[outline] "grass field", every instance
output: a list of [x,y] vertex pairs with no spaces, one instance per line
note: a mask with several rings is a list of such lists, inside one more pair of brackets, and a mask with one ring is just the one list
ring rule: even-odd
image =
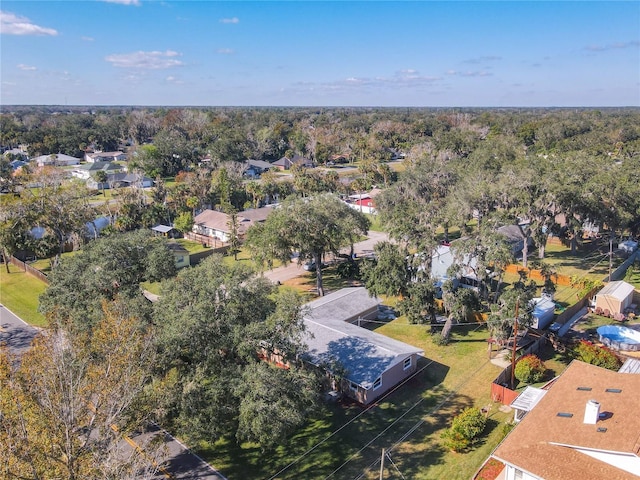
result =
[[[452,417],[468,406],[490,406],[490,383],[502,369],[488,361],[486,338],[488,333],[482,328],[463,326],[456,328],[449,346],[435,346],[425,326],[409,325],[403,317],[385,324],[372,324],[378,332],[425,349],[425,358],[418,363],[420,373],[367,411],[350,403],[328,404],[284,446],[266,454],[254,445],[245,444],[240,447],[229,441],[220,441],[212,445],[200,444],[200,453],[230,478],[240,477],[249,479],[268,478],[277,473],[280,479],[353,478],[364,473],[364,478],[377,478],[379,465],[375,465],[382,447],[389,449],[391,458],[405,478],[424,479],[436,478],[469,479],[502,437],[503,424],[511,418],[511,414],[502,413],[495,404],[490,409],[487,429],[477,446],[467,453],[451,453],[441,446],[440,433],[449,426]],[[388,464],[385,478],[400,478],[392,464]]]
[[45,283],[15,266],[11,264],[9,275],[3,265],[0,271],[0,303],[13,312],[22,319],[28,323],[35,326],[43,327],[47,325],[45,317],[37,311],[39,295],[44,292],[46,285]]

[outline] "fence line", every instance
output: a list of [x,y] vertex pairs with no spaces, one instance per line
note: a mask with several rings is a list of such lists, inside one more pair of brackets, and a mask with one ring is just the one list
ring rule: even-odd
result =
[[46,283],[48,286],[49,280],[46,274],[22,261],[11,255],[9,258],[10,263],[18,267],[24,271]]

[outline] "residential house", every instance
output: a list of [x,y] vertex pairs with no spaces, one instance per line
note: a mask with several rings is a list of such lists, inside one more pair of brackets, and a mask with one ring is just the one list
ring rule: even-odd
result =
[[243,175],[250,178],[258,178],[266,171],[270,170],[274,166],[270,163],[265,161],[257,160],[247,160],[245,163],[245,169]]
[[377,319],[380,299],[370,297],[366,289],[362,287],[345,288],[322,297],[307,304],[308,312],[304,318],[307,335],[305,340],[308,348],[304,358],[311,364],[326,369],[336,377],[341,378],[341,388],[346,395],[364,405],[370,404],[413,374],[416,370],[418,358],[423,352],[418,348],[393,339],[359,326],[360,321]]
[[118,173],[111,173],[107,174],[107,181],[103,183],[97,182],[93,177],[88,179],[86,183],[88,188],[93,189],[100,189],[119,188],[135,186],[146,188],[153,186],[154,182],[151,178],[135,173],[127,173],[122,172]]
[[640,475],[640,416],[637,411],[638,399],[640,395],[640,381],[638,375],[616,372],[574,360],[564,372],[548,387],[548,391],[515,427],[491,455],[506,465],[503,475],[504,480],[561,480],[572,479],[591,480],[614,479],[637,479]]
[[632,308],[634,292],[635,292],[634,286],[624,281],[614,281],[606,284],[595,296],[591,302],[597,313],[598,312],[612,315],[617,314],[623,314],[627,309]]
[[85,161],[89,163],[102,162],[124,161],[128,157],[121,151],[116,151],[114,152],[89,152],[85,153]]
[[523,231],[522,226],[515,224],[511,225],[502,226],[497,229],[497,232],[503,235],[511,246],[513,255],[517,257],[522,251],[524,247],[525,241],[527,241],[528,245],[531,246],[534,244],[532,238],[527,238]]
[[21,160],[25,162],[29,160],[28,153],[22,148],[14,148],[8,149],[3,151],[2,153],[4,157],[10,160]]
[[81,159],[60,153],[56,154],[44,155],[33,158],[32,161],[36,163],[38,167],[49,166],[72,166],[80,164],[80,160]]
[[376,214],[375,202],[374,197],[378,195],[382,190],[375,188],[367,193],[361,193],[357,194],[349,195],[347,202],[346,202],[350,207],[363,213],[372,214]]
[[291,159],[285,156],[273,163],[272,166],[277,168],[280,170],[288,170],[294,165],[308,168],[312,168],[314,166],[312,161],[309,159],[296,154]]
[[[448,280],[452,280],[454,288],[460,287],[477,289],[479,279],[477,273],[477,259],[473,256],[465,255],[460,258],[456,258],[455,246],[455,242],[452,244],[444,244],[440,245],[432,251],[431,266],[431,277],[435,283],[437,293],[441,294],[442,285]],[[455,264],[459,264],[460,267],[456,277],[450,278],[448,271]]]
[[90,179],[94,173],[102,169],[109,174],[122,172],[125,169],[122,166],[111,162],[96,162],[77,166],[71,171],[71,175],[74,177],[86,180]]
[[[186,237],[192,240],[199,241],[207,240],[206,238],[214,239],[224,243],[229,242],[231,235],[231,218],[227,213],[207,209],[198,214],[194,219],[194,224],[192,230],[192,235],[187,234]],[[272,206],[254,209],[242,211],[237,214],[238,228],[238,237],[243,238],[249,228],[253,225],[264,221],[273,210]]]
[[172,253],[174,257],[174,263],[177,269],[181,268],[186,267],[190,265],[190,254],[188,250],[177,242],[168,242],[167,244]]

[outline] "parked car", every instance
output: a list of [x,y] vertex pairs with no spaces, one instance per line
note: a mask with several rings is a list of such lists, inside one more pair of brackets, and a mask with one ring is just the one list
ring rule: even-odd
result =
[[[315,271],[316,269],[316,265],[315,261],[310,261],[303,264],[303,269],[306,271]],[[326,263],[322,263],[320,268],[324,268],[326,267]]]

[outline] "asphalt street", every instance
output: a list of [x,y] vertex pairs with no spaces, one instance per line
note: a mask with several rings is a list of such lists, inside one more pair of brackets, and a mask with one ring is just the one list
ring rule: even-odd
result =
[[5,344],[13,354],[19,355],[29,347],[33,339],[38,334],[38,329],[31,326],[26,323],[2,305],[0,303],[0,344]]

